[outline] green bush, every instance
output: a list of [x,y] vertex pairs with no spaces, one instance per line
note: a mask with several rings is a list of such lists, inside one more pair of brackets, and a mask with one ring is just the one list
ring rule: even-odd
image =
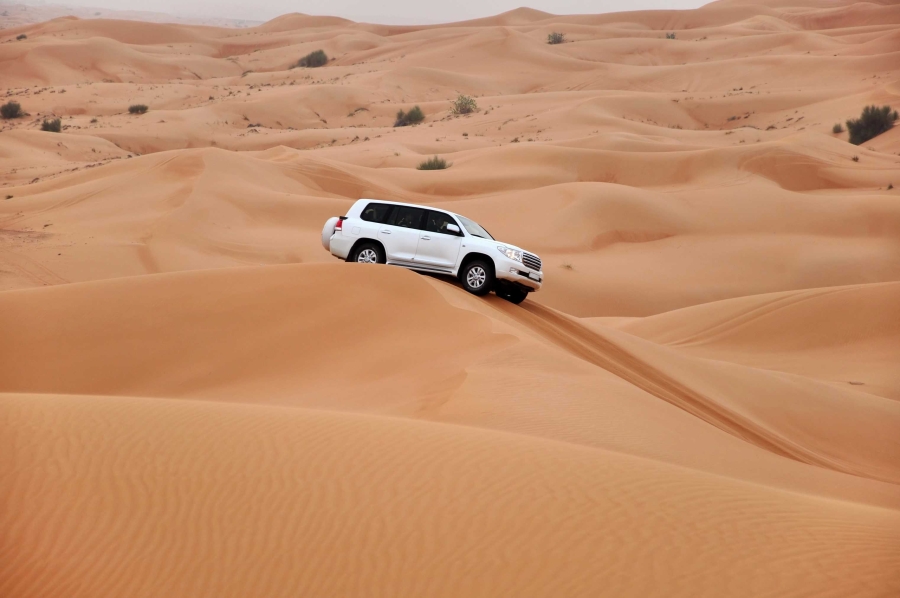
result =
[[0,115],[4,119],[12,119],[20,117],[22,114],[21,107],[19,103],[14,101],[10,101],[0,107]]
[[149,109],[147,105],[140,104],[130,105],[128,111],[132,114],[142,114],[146,113]]
[[420,163],[417,167],[418,170],[440,170],[448,168],[449,164],[443,159],[436,156]]
[[402,110],[398,111],[396,120],[394,126],[399,127],[411,125],[420,123],[425,119],[425,115],[418,105],[406,112]]
[[864,107],[860,119],[851,119],[846,122],[849,133],[849,142],[855,145],[859,145],[891,129],[898,115],[896,111],[892,112],[890,106],[884,106],[879,108],[875,105]]
[[547,43],[552,45],[564,43],[565,41],[565,34],[558,32],[553,32],[548,34],[548,38]]
[[452,102],[451,110],[453,114],[468,114],[478,110],[478,106],[476,101],[474,98],[460,94],[456,100]]
[[299,60],[292,68],[300,67],[303,68],[314,68],[323,66],[328,63],[328,58],[325,52],[321,49],[310,53]]
[[61,132],[61,119],[59,118],[49,120],[44,119],[41,125],[41,130],[49,132]]
[[843,133],[844,130],[842,125],[839,123],[837,123],[833,126],[832,131],[834,134],[838,134]]
[[666,33],[666,39],[676,39],[676,34],[673,32],[669,33]]
[[19,41],[27,39],[27,35],[25,34],[19,34],[16,38],[16,40],[20,40]]

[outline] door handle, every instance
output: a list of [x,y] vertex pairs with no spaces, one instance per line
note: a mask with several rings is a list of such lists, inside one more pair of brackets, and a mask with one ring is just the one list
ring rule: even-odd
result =
[[383,234],[391,234],[391,232],[392,231],[384,229],[386,230],[379,231]]
[[422,236],[421,239],[424,240],[430,240],[430,237],[428,236]]

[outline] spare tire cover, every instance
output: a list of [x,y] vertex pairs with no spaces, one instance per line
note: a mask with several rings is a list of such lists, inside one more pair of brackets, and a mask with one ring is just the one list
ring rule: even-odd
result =
[[325,249],[330,251],[330,241],[331,237],[334,233],[335,226],[339,219],[338,217],[332,217],[327,220],[324,227],[322,231],[322,244]]

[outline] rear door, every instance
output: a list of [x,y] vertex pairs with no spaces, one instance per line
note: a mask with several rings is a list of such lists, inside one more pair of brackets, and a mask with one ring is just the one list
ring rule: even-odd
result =
[[426,210],[414,207],[396,205],[391,212],[387,222],[379,227],[378,239],[382,242],[385,247],[388,261],[405,262],[412,263],[415,257],[420,231],[425,218]]
[[379,232],[383,226],[388,220],[395,205],[378,202],[369,202],[363,209],[359,217],[359,229],[358,234],[364,237],[373,238],[377,238]]
[[460,226],[453,217],[448,214],[432,210],[428,210],[425,221],[424,230],[420,232],[415,259],[416,263],[443,268],[452,269],[456,262],[461,247],[462,235],[461,231],[457,233],[447,230],[448,225]]

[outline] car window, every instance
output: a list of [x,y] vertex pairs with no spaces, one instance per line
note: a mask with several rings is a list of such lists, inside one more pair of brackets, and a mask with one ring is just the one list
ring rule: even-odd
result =
[[427,217],[425,230],[432,232],[457,236],[461,236],[461,232],[455,232],[447,230],[447,226],[453,224],[451,225],[459,226],[452,216],[444,213],[433,211],[429,211]]
[[460,221],[469,234],[473,236],[493,240],[495,239],[482,227],[473,221],[461,216],[457,215]]
[[360,216],[362,220],[383,224],[386,223],[390,214],[391,210],[394,206],[389,204],[375,203],[374,202],[367,205]]
[[426,211],[423,209],[398,205],[391,215],[388,224],[400,227],[418,229],[422,229],[422,221]]

